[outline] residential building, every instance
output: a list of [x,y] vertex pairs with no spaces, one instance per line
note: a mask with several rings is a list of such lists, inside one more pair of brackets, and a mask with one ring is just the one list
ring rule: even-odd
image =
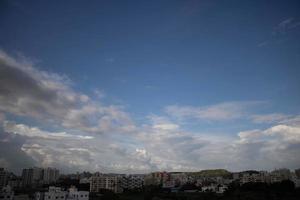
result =
[[40,168],[35,167],[33,168],[23,169],[22,174],[22,179],[23,187],[35,187],[42,184],[43,170],[44,169]]
[[89,192],[87,191],[78,191],[76,187],[72,186],[74,187],[69,188],[67,198],[67,200],[89,200]]
[[5,168],[0,168],[0,189],[7,185],[7,184],[9,177],[9,172],[4,169]]
[[116,193],[120,193],[123,192],[121,185],[121,181],[122,177],[116,175],[96,174],[95,175],[91,177],[90,188],[90,192],[98,193],[99,192],[103,189],[110,190]]
[[216,192],[218,187],[216,186],[218,185],[213,184],[209,184],[211,185],[202,186],[201,190],[202,188],[202,192]]
[[144,185],[144,176],[140,175],[125,175],[127,176],[123,176],[121,182],[121,187],[124,189],[132,190],[135,189],[139,189],[143,187]]
[[21,187],[22,185],[22,179],[19,177],[15,177],[17,176],[10,178],[7,183],[7,185],[11,186],[12,189],[16,189]]
[[243,184],[251,182],[265,182],[266,178],[265,180],[265,174],[263,173],[258,172],[256,173],[244,173],[242,174],[240,179],[240,183]]
[[43,175],[42,179],[44,184],[47,184],[54,183],[58,180],[59,176],[59,170],[54,168],[46,168],[44,169],[43,170]]
[[226,185],[220,184],[222,185],[218,185],[216,192],[216,193],[220,193],[221,194],[225,192],[228,188],[228,186]]
[[164,182],[169,181],[170,181],[170,173],[164,172],[154,172],[152,173],[151,173],[146,176],[145,177],[145,185],[162,185]]
[[66,200],[67,196],[67,192],[62,190],[60,187],[58,187],[50,186],[47,193],[46,191],[44,195],[44,200]]
[[11,187],[9,186],[6,186],[2,187],[2,188],[0,192],[0,200],[13,200],[14,198],[14,193]]

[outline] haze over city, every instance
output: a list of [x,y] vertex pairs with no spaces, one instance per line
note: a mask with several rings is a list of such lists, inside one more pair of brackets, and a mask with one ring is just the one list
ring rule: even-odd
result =
[[295,0],[267,1],[258,0],[248,1],[183,0],[123,1],[110,0],[96,1],[37,1],[1,0],[0,8],[0,166],[18,173],[24,168],[35,166],[42,167],[55,167],[63,173],[82,171],[113,173],[147,173],[155,171],[181,171],[186,172],[220,168],[235,171],[254,169],[270,171],[279,168],[297,169],[300,165],[300,39],[300,2]]

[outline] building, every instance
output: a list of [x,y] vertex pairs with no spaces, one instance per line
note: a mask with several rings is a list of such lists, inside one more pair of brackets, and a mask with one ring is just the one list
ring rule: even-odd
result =
[[50,186],[47,192],[36,192],[34,196],[34,200],[89,200],[89,192],[87,191],[78,191],[76,187],[70,187],[68,191],[64,191],[59,187]]
[[202,192],[216,192],[218,188],[219,187],[215,184],[209,184],[211,185],[202,186],[201,190],[202,188]]
[[10,178],[7,183],[7,185],[9,185],[12,189],[16,189],[21,187],[22,185],[22,179],[19,177],[15,177],[17,176]]
[[43,170],[44,169],[35,167],[33,168],[23,169],[22,174],[22,183],[23,187],[34,187],[38,186],[42,184]]
[[177,184],[177,186],[181,185],[186,184],[189,180],[188,176],[184,173],[171,173],[170,176],[171,183],[172,181],[176,187]]
[[5,186],[4,188],[3,186],[0,192],[0,200],[13,200],[14,198],[14,193],[11,187],[9,186]]
[[46,191],[44,194],[44,200],[66,200],[67,196],[67,192],[65,191],[61,191],[63,190],[59,187],[50,186],[47,193]]
[[58,180],[59,176],[59,170],[54,168],[46,168],[44,169],[43,170],[43,174],[42,179],[44,184],[47,184],[54,183]]
[[35,187],[39,186],[43,184],[49,184],[54,183],[58,180],[59,176],[59,170],[54,168],[43,168],[33,167],[35,168],[31,168],[23,169],[22,174],[22,186],[25,187]]
[[266,178],[265,173],[261,172],[256,172],[258,173],[243,173],[240,179],[240,183],[243,184],[251,182],[256,182],[254,183],[261,182],[266,182]]
[[170,181],[171,175],[170,177],[170,173],[164,172],[155,172],[151,173],[146,176],[145,177],[145,185],[161,185],[165,182]]
[[221,194],[225,192],[228,188],[228,186],[226,185],[221,184],[219,185],[218,185],[216,193],[220,193]]
[[80,184],[86,184],[90,183],[90,178],[84,177],[86,178],[81,178],[79,181]]
[[270,181],[271,183],[280,182],[284,180],[288,180],[291,179],[291,173],[289,169],[284,169],[284,168],[282,169],[277,169],[271,172],[270,175]]
[[143,188],[144,184],[144,176],[140,175],[126,175],[128,176],[123,176],[121,180],[121,187],[124,189],[131,190],[135,189],[139,189]]
[[0,189],[7,185],[7,184],[9,177],[9,172],[4,169],[5,168],[0,168]]
[[70,189],[69,187],[67,198],[67,200],[89,200],[89,192],[87,191],[78,191],[76,187],[71,187]]
[[123,192],[121,185],[122,177],[115,175],[109,175],[99,174],[95,174],[95,175],[91,177],[90,188],[90,192],[97,193],[101,192],[102,189],[110,190],[116,193],[120,193]]
[[35,192],[34,196],[34,200],[44,200],[44,193],[42,192]]

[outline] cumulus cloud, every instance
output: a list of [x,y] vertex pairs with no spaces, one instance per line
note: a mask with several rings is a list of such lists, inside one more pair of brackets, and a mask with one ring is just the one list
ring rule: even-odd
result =
[[134,125],[127,113],[123,111],[121,107],[112,105],[106,106],[95,102],[87,95],[74,91],[71,87],[71,81],[64,76],[39,70],[35,68],[32,62],[13,58],[4,52],[0,50],[0,111],[10,113],[18,116],[31,117],[40,120],[44,120],[61,125],[62,127],[75,129],[87,132],[97,133],[114,132],[110,130],[114,127],[114,131],[130,131],[134,129]]
[[[159,170],[178,171],[192,171],[207,168],[227,168],[231,170],[241,170],[249,168],[258,169],[271,169],[275,167],[296,167],[300,161],[298,157],[300,150],[300,117],[280,114],[254,115],[249,112],[253,106],[258,106],[262,102],[228,102],[207,106],[184,106],[174,105],[165,107],[165,115],[148,115],[143,123],[137,125],[122,106],[110,105],[105,105],[84,94],[74,90],[70,80],[63,76],[39,70],[30,62],[18,60],[0,51],[0,124],[0,164],[14,168],[37,165],[46,167],[51,166],[57,167],[66,172],[80,170],[129,173],[146,172]],[[269,128],[248,130],[237,133],[218,135],[207,132],[189,131],[182,127],[181,120],[210,121],[214,122],[241,119],[251,120],[256,123],[268,124]],[[36,125],[27,125],[24,120],[19,124],[18,119],[28,119]],[[44,126],[45,122],[59,131],[50,131]]]
[[[19,126],[12,123],[13,127],[8,129],[11,135],[19,135],[25,138],[25,142],[22,144],[20,149],[41,166],[57,166],[65,171],[86,170],[95,171],[128,173],[147,172],[159,170],[178,171],[193,171],[208,168],[226,168],[230,170],[257,169],[272,169],[276,167],[296,167],[300,160],[297,156],[300,149],[300,124],[296,125],[278,124],[262,130],[258,129],[239,132],[236,136],[223,136],[209,135],[198,132],[191,132],[185,131],[177,124],[176,129],[157,126],[163,122],[172,123],[166,117],[152,116],[153,120],[139,128],[139,133],[133,136],[127,136],[125,141],[121,137],[113,138],[109,135],[96,135],[94,139],[90,140],[84,140],[74,137],[64,137],[66,134],[45,132],[37,128],[33,129],[26,127],[34,133],[26,134],[24,130],[25,125]],[[51,137],[60,137],[59,141]],[[42,132],[37,134],[38,130]]]
[[77,100],[81,95],[76,94],[69,88],[68,81],[65,77],[59,76],[55,74],[52,74],[37,70],[28,62],[22,61],[18,61],[8,55],[0,50],[0,110],[22,116],[28,116],[36,118],[47,117],[51,116],[54,117],[61,117],[71,107],[75,106]]
[[[300,162],[300,160],[297,156],[300,150],[300,124],[289,125],[285,124],[278,124],[280,125],[275,125],[263,130],[258,129],[241,132],[238,134],[239,138],[235,144],[236,151],[240,158],[251,158],[252,165],[257,168],[263,166],[267,169],[278,167],[284,167],[297,168]],[[247,152],[243,151],[246,147]]]

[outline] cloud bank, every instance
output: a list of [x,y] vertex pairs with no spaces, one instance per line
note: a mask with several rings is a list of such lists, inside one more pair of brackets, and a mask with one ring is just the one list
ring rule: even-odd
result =
[[[73,83],[68,77],[39,70],[31,61],[17,59],[0,50],[0,165],[9,167],[16,170],[21,167],[27,167],[31,165],[57,167],[67,172],[71,171],[82,170],[109,172],[136,173],[160,170],[177,171],[192,171],[207,168],[226,168],[230,170],[259,169],[272,169],[276,167],[285,167],[294,168],[299,167],[300,159],[297,155],[300,151],[300,117],[296,115],[290,115],[278,113],[262,114],[249,112],[262,103],[258,101],[236,102],[223,102],[218,104],[205,106],[175,105],[166,106],[160,115],[146,115],[144,121],[137,123],[132,116],[122,105],[107,105],[92,97],[77,91]],[[241,119],[248,120],[252,125],[253,129],[232,133],[217,134],[195,130],[191,131],[185,127],[183,121],[206,122],[218,122],[237,121]],[[264,128],[254,128],[258,125],[264,124]]]

